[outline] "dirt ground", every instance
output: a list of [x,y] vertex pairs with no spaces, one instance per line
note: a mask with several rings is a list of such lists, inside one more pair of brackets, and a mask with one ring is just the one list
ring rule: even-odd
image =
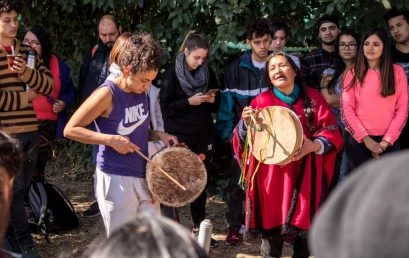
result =
[[[34,237],[41,254],[43,258],[60,257],[86,257],[82,254],[90,247],[94,240],[104,234],[104,229],[101,216],[91,218],[80,218],[80,225],[78,229],[61,234],[51,234],[50,239],[51,243],[47,243],[42,235],[35,234]],[[225,245],[224,240],[226,237],[226,221],[224,217],[226,210],[226,206],[224,202],[216,197],[210,197],[208,200],[207,211],[207,218],[211,220],[213,224],[213,237],[218,240],[219,245],[215,248],[211,248],[209,258],[219,258],[224,257],[249,258],[260,257],[259,246],[260,240],[254,237],[247,242],[240,245],[232,247]],[[58,186],[65,191],[71,200],[77,212],[80,213],[86,209],[93,201],[93,194],[92,177],[91,173],[87,173],[73,172],[68,164],[56,166],[55,162],[50,162],[47,171],[47,179]],[[181,223],[187,227],[190,228],[189,209],[186,207],[180,210]],[[285,246],[284,257],[291,257],[291,252],[289,246]]]

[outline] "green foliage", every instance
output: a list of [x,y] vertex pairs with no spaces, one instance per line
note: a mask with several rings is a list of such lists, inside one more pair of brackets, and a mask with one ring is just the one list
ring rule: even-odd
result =
[[150,32],[166,46],[166,54],[164,60],[164,65],[173,61],[179,46],[189,30],[195,30],[208,36],[212,43],[211,54],[211,63],[216,72],[220,74],[231,56],[239,53],[238,49],[229,49],[226,45],[227,41],[235,43],[243,39],[246,25],[256,17],[280,18],[289,23],[294,36],[289,46],[312,46],[317,45],[317,31],[314,25],[321,14],[336,14],[341,17],[341,25],[347,25],[361,32],[375,26],[384,26],[382,16],[385,12],[385,7],[409,8],[409,2],[405,0],[289,0],[199,0],[186,1],[164,0],[69,0],[34,0],[30,1],[22,1],[22,27],[35,24],[43,25],[49,31],[54,43],[54,50],[72,66],[76,75],[82,58],[87,49],[96,43],[98,35],[96,30],[99,17],[108,13],[116,15],[127,31],[142,30]]

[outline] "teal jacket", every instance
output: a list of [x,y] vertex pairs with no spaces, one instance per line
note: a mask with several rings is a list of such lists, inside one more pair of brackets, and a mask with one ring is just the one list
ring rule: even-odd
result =
[[269,89],[269,82],[268,82],[265,69],[259,69],[254,66],[251,59],[251,50],[244,53],[240,58],[231,63],[225,73],[220,98],[220,102],[216,120],[216,132],[219,138],[223,140],[230,140],[233,136],[233,130],[239,121],[244,107],[249,105],[252,100],[261,93]]

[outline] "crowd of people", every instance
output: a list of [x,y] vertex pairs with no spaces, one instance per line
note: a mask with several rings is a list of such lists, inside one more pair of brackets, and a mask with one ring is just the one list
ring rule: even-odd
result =
[[[0,0],[0,231],[1,257],[40,257],[30,232],[24,201],[31,180],[44,180],[46,164],[53,156],[53,142],[61,137],[93,145],[92,159],[95,166],[94,181],[95,202],[82,214],[83,218],[101,215],[105,228],[106,238],[89,253],[89,257],[110,257],[119,253],[126,257],[132,257],[131,253],[146,257],[207,257],[193,239],[197,238],[200,224],[206,218],[206,189],[190,205],[192,225],[190,233],[180,228],[177,208],[162,205],[148,192],[145,155],[150,157],[165,147],[183,143],[195,153],[203,155],[205,168],[210,173],[216,143],[228,143],[230,180],[227,198],[227,245],[240,245],[249,231],[261,233],[260,251],[263,257],[280,257],[285,240],[292,244],[295,258],[305,258],[316,253],[318,257],[330,257],[331,252],[343,254],[332,257],[369,257],[341,250],[327,231],[337,223],[331,215],[341,212],[340,198],[345,198],[352,185],[358,189],[361,176],[355,176],[362,163],[409,147],[408,107],[409,53],[409,11],[392,9],[384,17],[393,40],[388,38],[387,30],[376,27],[362,35],[346,27],[341,27],[337,17],[328,15],[321,16],[316,25],[321,46],[305,54],[283,52],[291,36],[290,28],[281,20],[257,19],[248,24],[245,34],[248,50],[226,67],[219,80],[209,64],[210,42],[205,36],[193,31],[188,33],[173,60],[163,74],[159,74],[163,46],[146,32],[124,32],[117,18],[111,15],[101,17],[98,24],[98,43],[86,52],[80,70],[78,84],[75,88],[70,67],[52,51],[52,43],[45,28],[37,25],[27,28],[21,42],[17,37],[20,11],[18,1]],[[287,164],[265,164],[247,152],[254,125],[254,112],[270,106],[280,106],[292,110],[299,120],[302,128],[302,146],[294,152]],[[158,75],[162,79],[159,87],[152,85]],[[72,115],[67,112],[77,101],[78,105]],[[27,62],[34,50],[35,54],[34,64]],[[324,213],[313,221],[323,204]],[[390,226],[387,236],[400,228]],[[210,247],[217,247],[217,241],[211,238]],[[341,232],[337,239],[349,238]],[[312,226],[314,235],[308,238]],[[366,241],[367,250],[372,242]],[[365,180],[368,189],[372,185]]]

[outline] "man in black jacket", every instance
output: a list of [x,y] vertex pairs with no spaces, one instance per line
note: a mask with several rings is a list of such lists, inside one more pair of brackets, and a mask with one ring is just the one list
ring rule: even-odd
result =
[[119,36],[122,30],[120,25],[114,16],[110,15],[104,15],[100,20],[98,28],[99,34],[98,44],[93,47],[87,52],[80,69],[79,78],[80,103],[82,103],[97,87],[103,83],[109,74],[108,60],[110,52],[116,40]]
[[[406,74],[409,82],[409,10],[402,10],[392,9],[385,14],[384,18],[389,28],[391,35],[395,42],[392,46],[391,51],[392,57],[392,61],[400,65],[404,68]],[[399,138],[400,149],[409,149],[409,123],[406,123]]]
[[[269,52],[269,48],[271,41],[271,33],[267,21],[263,19],[254,21],[246,30],[246,42],[252,49],[247,51],[238,59],[231,63],[224,75],[224,83],[221,94],[219,110],[217,114],[216,129],[218,136],[221,140],[231,142],[233,135],[233,129],[240,120],[242,111],[244,107],[249,105],[252,100],[259,94],[267,90],[269,85],[266,79],[265,73],[266,73],[265,67]],[[236,160],[232,158],[230,167],[231,177],[228,190],[228,213],[227,217],[229,225],[229,231],[226,240],[226,245],[236,245],[240,242],[239,235],[240,228],[243,222],[242,205],[244,198],[244,191],[238,186],[241,172],[240,168]]]
[[[116,40],[119,36],[122,30],[121,26],[115,17],[111,15],[105,15],[101,17],[98,28],[99,35],[98,44],[91,48],[87,53],[80,68],[79,79],[79,85],[78,85],[80,96],[80,104],[87,98],[88,98],[95,89],[105,81],[109,74],[109,68],[108,61],[111,50]],[[95,201],[87,210],[82,213],[83,217],[91,217],[99,215],[98,203]],[[95,159],[98,148],[96,144],[93,147],[93,161],[95,164]]]

